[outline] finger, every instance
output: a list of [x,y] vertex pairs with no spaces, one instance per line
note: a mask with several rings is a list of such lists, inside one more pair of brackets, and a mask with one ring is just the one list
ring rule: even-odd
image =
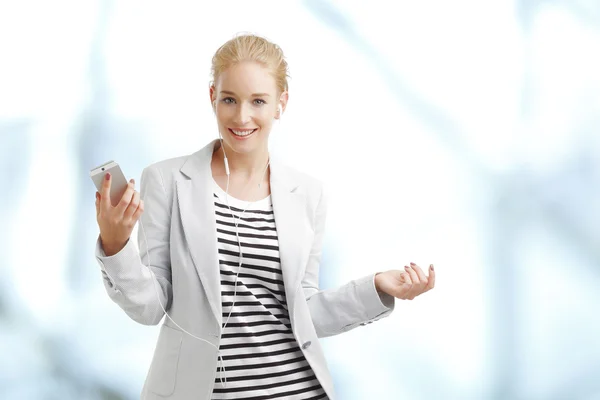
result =
[[413,283],[414,284],[418,285],[420,281],[419,277],[415,271],[411,267],[407,266],[405,266],[405,270],[410,274],[411,279]]
[[425,274],[419,266],[413,263],[411,263],[411,266],[414,271],[415,271],[419,278],[419,280],[423,285],[427,284],[428,280],[427,276]]
[[407,294],[407,298],[410,300],[414,299],[421,291],[422,290],[419,278],[416,272],[411,267],[407,266],[405,266],[405,270],[409,273],[412,281],[412,286],[410,290],[409,290]]
[[396,297],[407,300],[411,300],[415,298],[415,296],[414,292],[417,287],[413,281],[409,272],[403,272],[402,275],[404,279],[406,282],[404,285],[400,290],[400,296],[396,296]]
[[98,216],[100,209],[100,195],[98,191],[96,191],[95,201],[96,213]]
[[430,267],[429,272],[428,283],[426,289],[426,290],[430,290],[434,288],[435,284],[435,273],[433,264],[431,264]]
[[[402,272],[401,275],[402,280],[403,280],[405,285],[410,285],[411,287],[413,283],[410,274],[407,272]],[[407,268],[405,265],[405,269]]]
[[142,200],[141,199],[138,207],[132,218],[133,218],[134,223],[138,221],[138,220],[141,216],[144,210],[144,201]]
[[111,177],[111,173],[106,173],[103,182],[101,189],[101,207],[105,209],[110,209],[111,205],[112,206],[110,198]]
[[137,210],[140,202],[140,196],[139,192],[135,191],[129,204],[129,205],[125,211],[124,216],[125,219],[130,219],[134,214]]
[[401,272],[400,276],[400,280],[402,283],[402,285],[396,289],[396,293],[393,295],[397,298],[406,299],[412,296],[411,292],[412,292],[413,285],[412,280],[408,272]]
[[132,199],[135,189],[134,190],[135,184],[135,180],[131,179],[128,184],[125,191],[124,192],[116,207],[117,210],[119,214],[120,215],[124,216],[125,211],[129,205]]

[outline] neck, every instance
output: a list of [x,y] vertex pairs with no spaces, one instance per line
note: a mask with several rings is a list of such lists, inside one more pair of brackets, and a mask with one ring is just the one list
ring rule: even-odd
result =
[[[230,175],[246,180],[253,180],[260,179],[259,175],[261,176],[265,174],[265,169],[269,160],[269,156],[268,149],[261,149],[251,154],[240,154],[227,147],[225,143],[224,143],[227,156]],[[220,167],[225,175],[224,154],[219,140],[219,142],[213,154],[213,159]]]

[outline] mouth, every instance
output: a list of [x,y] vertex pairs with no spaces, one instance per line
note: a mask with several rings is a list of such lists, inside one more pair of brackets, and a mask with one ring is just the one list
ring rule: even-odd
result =
[[243,129],[241,130],[228,128],[229,132],[233,134],[236,138],[241,139],[246,139],[255,133],[258,129],[259,128],[251,129]]

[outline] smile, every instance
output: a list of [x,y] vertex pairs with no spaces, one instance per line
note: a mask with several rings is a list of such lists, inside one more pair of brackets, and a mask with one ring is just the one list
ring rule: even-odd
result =
[[258,128],[252,129],[245,129],[241,130],[233,129],[228,128],[228,130],[236,136],[236,137],[245,138],[251,135],[256,131],[258,130]]

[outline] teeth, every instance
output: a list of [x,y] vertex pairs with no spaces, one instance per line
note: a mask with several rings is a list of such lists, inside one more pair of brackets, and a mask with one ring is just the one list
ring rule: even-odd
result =
[[255,131],[255,129],[250,131],[241,131],[233,130],[232,128],[232,132],[237,135],[240,136],[247,136]]

